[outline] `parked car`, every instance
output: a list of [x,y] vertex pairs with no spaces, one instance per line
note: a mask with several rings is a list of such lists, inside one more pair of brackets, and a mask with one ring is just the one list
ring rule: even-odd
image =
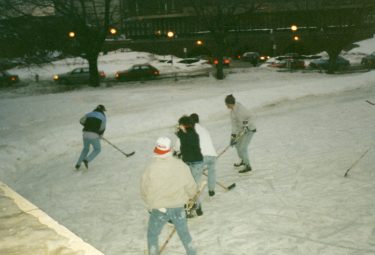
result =
[[116,72],[115,76],[116,80],[121,81],[135,80],[154,79],[160,75],[160,73],[158,69],[157,69],[153,66],[149,64],[136,64],[138,65],[134,65],[129,69],[124,71],[120,71]]
[[287,53],[284,55],[279,56],[275,57],[277,60],[292,59],[300,59],[302,58],[298,53],[290,52],[292,53]]
[[[79,67],[81,68],[76,68],[66,73],[54,75],[53,78],[54,81],[59,83],[60,84],[80,84],[89,83],[90,75],[89,68],[87,67]],[[105,74],[103,71],[99,71],[99,75],[100,79],[104,79],[105,78]]]
[[14,75],[9,73],[10,72],[4,71],[0,71],[0,85],[4,86],[7,85],[11,85],[19,82],[19,78],[18,75]]
[[291,58],[287,59],[277,60],[276,61],[271,63],[269,66],[272,67],[282,68],[299,69],[304,69],[305,67],[305,63],[303,60],[299,59],[296,59]]
[[201,60],[205,61],[205,63],[210,64],[212,63],[212,58],[210,56],[206,55],[201,55],[196,57],[199,58]]
[[373,53],[369,55],[362,58],[361,63],[364,67],[369,68],[375,68],[375,52],[373,52]]
[[[231,58],[229,57],[223,56],[223,65],[227,67],[229,67],[229,66],[231,62]],[[216,58],[214,58],[213,63],[215,65],[217,65],[219,62],[220,61]]]
[[252,65],[255,66],[260,62],[260,54],[257,52],[246,52],[242,54],[241,59],[242,61],[251,62]]
[[177,62],[179,63],[190,64],[195,63],[200,61],[200,59],[198,58],[187,58],[183,59]]
[[[321,59],[316,59],[311,61],[309,65],[309,67],[317,69],[321,69],[328,70],[329,66],[329,58],[319,58]],[[350,62],[346,59],[340,56],[339,55],[336,61],[336,68],[339,69],[344,69],[349,67],[350,66]]]

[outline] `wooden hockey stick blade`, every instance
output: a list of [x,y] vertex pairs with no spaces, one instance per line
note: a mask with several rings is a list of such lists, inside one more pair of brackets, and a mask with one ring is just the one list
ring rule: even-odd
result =
[[229,185],[227,188],[228,191],[236,187],[236,183],[232,183],[234,184]]
[[128,158],[129,157],[135,154],[135,151],[133,151],[133,152],[125,154]]
[[[237,185],[234,183],[228,186],[226,186],[220,182],[216,181],[216,184],[223,188],[224,190],[228,191],[232,189]],[[208,175],[204,170],[203,174],[207,177],[208,177]]]

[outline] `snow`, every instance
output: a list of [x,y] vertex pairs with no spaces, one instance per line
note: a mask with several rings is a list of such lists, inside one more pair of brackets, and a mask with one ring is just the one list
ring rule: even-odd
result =
[[[329,75],[320,73],[280,72],[267,68],[244,68],[230,71],[225,80],[219,81],[210,76],[191,79],[165,79],[142,83],[137,82],[109,85],[98,88],[80,87],[79,89],[57,93],[40,93],[41,86],[33,84],[15,90],[0,90],[0,179],[55,220],[107,255],[142,255],[146,249],[146,234],[148,214],[140,197],[140,177],[152,154],[155,141],[160,136],[167,135],[175,141],[174,127],[179,117],[195,112],[199,114],[202,123],[210,132],[218,153],[228,145],[230,136],[229,113],[224,104],[225,95],[232,94],[256,116],[257,131],[250,145],[250,156],[254,171],[248,175],[238,175],[232,164],[238,160],[234,149],[230,149],[219,158],[217,164],[218,182],[229,186],[235,181],[237,187],[227,193],[217,185],[215,197],[210,200],[206,191],[202,198],[204,216],[189,221],[190,231],[200,255],[269,254],[279,255],[302,254],[336,255],[349,254],[371,255],[375,253],[374,151],[375,108],[364,100],[375,101],[375,71],[360,73]],[[91,163],[88,171],[74,171],[74,165],[82,148],[80,118],[83,114],[92,110],[98,104],[105,104],[109,123],[104,137],[126,152],[137,151],[134,156],[127,158],[102,140],[102,153]],[[99,68],[109,73],[124,69],[137,62],[150,61],[166,72],[200,70],[203,66],[170,65],[156,61],[160,57],[148,53],[116,52],[101,56]],[[43,67],[24,69],[12,69],[23,78],[31,78],[34,72],[45,78],[85,63],[71,58]],[[174,235],[164,254],[185,254],[178,237]],[[29,254],[39,254],[34,246],[44,241],[35,236],[34,240],[30,237]],[[351,170],[348,177],[344,178],[345,171],[369,148],[368,152]],[[360,43],[362,48],[375,47],[374,38]],[[164,240],[171,227],[166,226],[159,241]],[[23,225],[22,220],[13,219],[14,227]],[[59,240],[50,239],[46,254],[50,254],[48,248]],[[22,233],[13,233],[13,237],[23,238]],[[7,236],[6,231],[0,231],[0,237]],[[4,249],[0,240],[0,253]],[[356,47],[354,56],[361,50]]]

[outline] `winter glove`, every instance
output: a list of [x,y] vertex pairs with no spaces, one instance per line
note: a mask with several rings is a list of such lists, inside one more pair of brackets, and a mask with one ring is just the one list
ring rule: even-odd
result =
[[237,136],[236,134],[231,134],[230,145],[230,146],[234,146],[237,142],[237,138],[236,140]]

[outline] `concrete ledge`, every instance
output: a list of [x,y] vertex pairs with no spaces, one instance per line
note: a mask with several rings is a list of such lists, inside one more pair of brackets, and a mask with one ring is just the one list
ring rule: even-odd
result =
[[85,242],[65,227],[61,225],[50,217],[45,213],[13,190],[5,184],[0,181],[0,254],[8,254],[49,255],[105,255],[90,244]]

